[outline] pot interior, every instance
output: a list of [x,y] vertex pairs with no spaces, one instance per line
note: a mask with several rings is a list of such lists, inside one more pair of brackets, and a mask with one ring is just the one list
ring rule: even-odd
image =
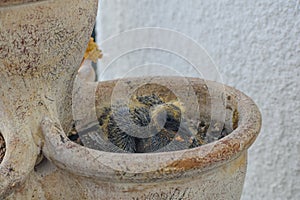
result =
[[195,148],[218,140],[228,135],[238,127],[238,112],[236,99],[230,94],[226,92],[223,86],[202,80],[189,78],[182,80],[184,78],[170,77],[168,78],[157,78],[159,83],[139,78],[127,80],[119,80],[103,82],[99,83],[95,97],[95,103],[97,120],[89,119],[84,119],[85,123],[80,122],[76,125],[75,121],[71,130],[68,135],[71,140],[90,148],[102,151],[124,153],[151,153],[173,151]]

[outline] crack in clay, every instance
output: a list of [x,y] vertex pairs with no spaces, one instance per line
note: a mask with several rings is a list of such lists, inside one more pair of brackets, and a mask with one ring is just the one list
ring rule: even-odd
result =
[[6,151],[6,147],[4,139],[1,133],[0,134],[0,163],[1,163],[4,157]]

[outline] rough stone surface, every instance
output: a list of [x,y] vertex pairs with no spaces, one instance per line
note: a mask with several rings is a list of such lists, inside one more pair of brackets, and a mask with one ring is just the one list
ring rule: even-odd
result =
[[[296,0],[290,1],[280,0],[276,1],[268,0],[264,1],[218,0],[207,1],[201,0],[191,0],[187,1],[177,0],[170,1],[150,0],[125,1],[121,0],[102,0],[101,4],[97,30],[99,43],[109,37],[125,30],[140,27],[151,27],[155,26],[169,28],[183,33],[193,38],[205,48],[212,57],[216,63],[225,83],[235,87],[243,91],[253,98],[262,111],[263,121],[262,133],[249,151],[249,162],[243,196],[243,200],[258,199],[300,199],[300,142],[299,138],[300,122],[300,99],[299,95],[300,73],[300,2]],[[170,55],[154,54],[159,62]],[[134,62],[125,59],[118,65]],[[119,75],[115,73],[113,77],[109,74],[105,78],[109,79]],[[177,65],[169,59],[168,63]]]

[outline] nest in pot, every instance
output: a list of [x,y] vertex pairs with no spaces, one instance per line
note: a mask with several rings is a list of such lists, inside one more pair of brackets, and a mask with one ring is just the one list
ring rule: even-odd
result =
[[[229,129],[226,127],[224,122],[201,120],[198,122],[196,128],[189,127],[182,116],[185,109],[183,105],[176,98],[174,99],[165,98],[153,93],[146,95],[134,95],[131,100],[129,106],[104,106],[99,109],[99,114],[98,123],[92,129],[98,130],[102,137],[103,141],[107,141],[125,152],[132,153],[144,153],[168,151],[172,151],[198,147],[205,144],[218,140],[229,134],[234,129]],[[152,136],[146,137],[137,137],[138,133],[132,133],[137,131],[126,119],[128,115],[130,120],[135,126],[145,127],[151,123],[155,125],[152,128]],[[83,145],[74,125],[73,128],[69,134],[70,139],[82,145]],[[96,149],[106,151],[115,151],[112,149],[106,149],[102,147]],[[97,146],[97,142],[91,146]],[[125,131],[130,129],[130,133]],[[122,129],[125,125],[126,130]]]

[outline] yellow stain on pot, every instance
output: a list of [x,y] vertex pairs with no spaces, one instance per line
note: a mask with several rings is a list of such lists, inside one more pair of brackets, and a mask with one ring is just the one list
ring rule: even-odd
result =
[[223,165],[222,164],[222,169],[224,173],[232,175],[232,174],[236,173],[236,172],[241,170],[247,163],[247,153],[246,151],[244,152],[238,157],[229,164]]

